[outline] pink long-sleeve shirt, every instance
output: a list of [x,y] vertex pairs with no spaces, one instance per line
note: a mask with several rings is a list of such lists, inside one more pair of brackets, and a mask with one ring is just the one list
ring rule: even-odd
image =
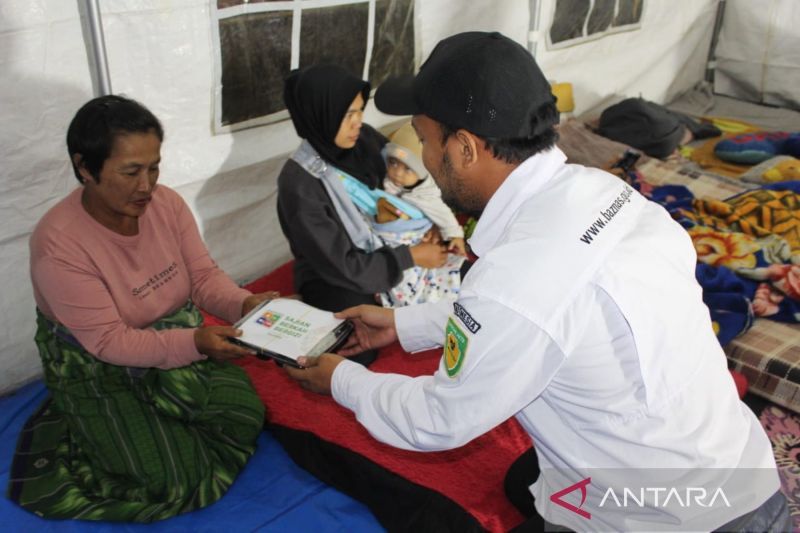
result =
[[92,218],[81,205],[82,188],[78,188],[48,211],[38,224],[30,240],[30,266],[35,300],[43,315],[64,325],[89,353],[104,361],[117,365],[168,369],[185,365],[205,357],[197,351],[194,341],[194,329],[153,330],[146,327],[184,305],[190,297],[198,306],[232,322],[240,317],[243,300],[251,293],[238,287],[211,259],[189,208],[176,192],[163,185],[157,185],[149,207],[139,219],[139,233],[134,236],[124,236],[111,231]]

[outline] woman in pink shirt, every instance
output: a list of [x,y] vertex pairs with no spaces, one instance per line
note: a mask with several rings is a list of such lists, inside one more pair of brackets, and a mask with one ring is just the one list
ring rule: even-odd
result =
[[157,183],[163,130],[156,116],[137,102],[118,96],[103,96],[86,103],[68,126],[67,146],[79,187],[44,214],[30,239],[30,264],[38,321],[36,340],[42,361],[45,381],[51,396],[23,429],[10,477],[9,496],[27,509],[44,517],[150,522],[209,505],[222,496],[254,450],[264,419],[264,408],[245,373],[227,360],[251,353],[226,339],[239,333],[227,325],[204,327],[197,305],[232,322],[275,293],[253,294],[238,287],[211,259],[188,207],[176,192]]

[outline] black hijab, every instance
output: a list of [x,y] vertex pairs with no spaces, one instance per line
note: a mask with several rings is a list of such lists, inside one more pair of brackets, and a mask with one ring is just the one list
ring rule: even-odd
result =
[[352,75],[337,65],[316,65],[291,72],[284,83],[284,101],[289,112],[297,134],[313,146],[323,159],[373,188],[381,183],[386,173],[386,167],[380,152],[386,140],[368,125],[363,125],[356,145],[350,149],[342,149],[335,145],[334,141],[345,115],[354,99],[360,92],[366,105],[369,97],[370,84]]

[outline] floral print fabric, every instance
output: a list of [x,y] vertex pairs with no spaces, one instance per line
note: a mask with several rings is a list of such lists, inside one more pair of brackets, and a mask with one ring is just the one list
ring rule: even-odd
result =
[[653,194],[687,230],[696,249],[698,261],[697,277],[704,289],[704,298],[711,309],[720,340],[723,344],[748,328],[754,317],[765,317],[786,322],[800,322],[800,195],[800,183],[787,182],[745,192],[723,201],[706,199],[695,199],[685,187],[666,186],[654,189]]

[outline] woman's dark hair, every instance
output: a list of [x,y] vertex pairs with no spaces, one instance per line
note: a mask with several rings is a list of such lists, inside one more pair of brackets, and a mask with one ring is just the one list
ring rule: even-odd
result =
[[[558,139],[558,134],[553,125],[558,122],[558,112],[555,103],[549,103],[540,107],[531,119],[533,131],[542,130],[531,138],[513,138],[503,139],[487,137],[480,137],[484,142],[486,148],[491,150],[495,158],[511,164],[519,164],[534,155],[553,147]],[[439,122],[442,136],[442,145],[459,129]],[[546,125],[543,130],[542,125]]]
[[136,101],[117,95],[106,95],[92,99],[80,108],[70,123],[67,133],[67,145],[74,172],[79,182],[84,183],[79,170],[73,159],[74,154],[81,154],[82,163],[93,177],[99,180],[100,170],[111,152],[115,138],[118,134],[154,132],[163,142],[163,129],[161,124],[152,112]]

